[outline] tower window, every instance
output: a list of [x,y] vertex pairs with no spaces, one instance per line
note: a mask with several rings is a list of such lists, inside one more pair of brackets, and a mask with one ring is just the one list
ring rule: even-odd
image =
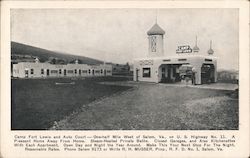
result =
[[156,36],[152,36],[151,39],[151,50],[152,52],[156,52],[156,38],[157,40]]

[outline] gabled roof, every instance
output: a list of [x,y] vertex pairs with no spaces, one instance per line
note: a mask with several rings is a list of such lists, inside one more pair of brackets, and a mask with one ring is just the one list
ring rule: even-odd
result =
[[149,35],[164,35],[165,33],[165,32],[157,23],[146,33]]

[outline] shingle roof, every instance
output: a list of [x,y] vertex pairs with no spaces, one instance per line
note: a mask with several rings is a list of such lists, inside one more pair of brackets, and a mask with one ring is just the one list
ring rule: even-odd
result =
[[157,23],[146,33],[149,35],[164,35],[165,33],[165,32]]

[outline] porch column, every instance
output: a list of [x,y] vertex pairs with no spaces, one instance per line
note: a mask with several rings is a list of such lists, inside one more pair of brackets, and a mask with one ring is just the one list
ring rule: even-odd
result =
[[214,63],[214,82],[217,82],[217,63],[218,62]]
[[197,66],[196,68],[195,66],[196,71],[195,76],[195,84],[201,84],[201,66]]
[[170,70],[171,76],[170,74],[171,81],[173,78],[173,66],[171,64],[171,68]]
[[156,75],[157,75],[158,79],[158,84],[162,79],[162,66],[159,66],[158,69],[158,71]]

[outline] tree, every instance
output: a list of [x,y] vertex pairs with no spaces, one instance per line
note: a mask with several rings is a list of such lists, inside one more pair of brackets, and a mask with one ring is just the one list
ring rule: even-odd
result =
[[49,61],[50,64],[56,64],[56,59],[54,58],[50,58]]

